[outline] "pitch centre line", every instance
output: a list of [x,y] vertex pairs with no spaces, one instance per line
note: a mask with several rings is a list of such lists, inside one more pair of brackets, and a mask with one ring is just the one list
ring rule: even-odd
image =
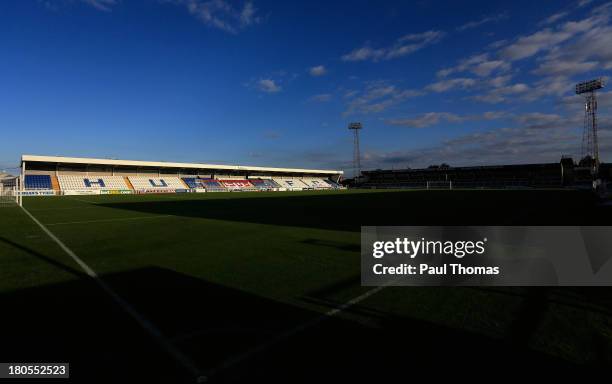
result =
[[104,291],[147,332],[159,343],[161,347],[194,376],[199,383],[204,378],[194,361],[184,354],[167,339],[156,326],[142,315],[130,304],[126,301],[98,276],[96,272],[80,258],[57,237],[43,224],[29,212],[26,208],[22,206],[23,211],[67,254],[84,270],[89,277],[93,279],[100,288]]

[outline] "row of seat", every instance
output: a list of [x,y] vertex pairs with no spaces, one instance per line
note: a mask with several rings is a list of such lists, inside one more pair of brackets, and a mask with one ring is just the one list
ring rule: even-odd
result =
[[[56,177],[61,190],[125,190],[129,189],[144,190],[204,189],[208,191],[226,191],[238,190],[242,191],[257,190],[276,190],[281,189],[288,190],[321,189],[339,188],[340,186],[333,181],[321,178],[284,178],[262,179],[215,179],[196,177],[160,177],[138,176],[94,176],[60,175]],[[50,175],[25,175],[25,189],[52,189],[53,182]]]
[[203,188],[207,190],[239,190],[243,191],[254,190],[276,190],[280,189],[289,190],[320,189],[331,189],[340,188],[340,185],[330,180],[319,178],[283,178],[261,179],[254,178],[244,179],[212,179],[193,177],[186,177],[182,179],[189,188]]
[[50,175],[26,175],[24,180],[26,189],[45,189],[47,190],[52,189],[52,184]]
[[185,189],[188,187],[177,177],[156,177],[158,178],[151,177],[147,177],[140,176],[136,177],[127,177],[133,186],[135,190],[157,189],[172,190],[181,189]]
[[281,188],[279,184],[270,179],[251,179],[249,180],[253,185],[254,187],[260,190],[265,190],[276,189]]
[[129,188],[123,176],[88,176],[66,175],[57,176],[61,190],[83,190],[87,189],[102,190],[122,190],[129,189]]

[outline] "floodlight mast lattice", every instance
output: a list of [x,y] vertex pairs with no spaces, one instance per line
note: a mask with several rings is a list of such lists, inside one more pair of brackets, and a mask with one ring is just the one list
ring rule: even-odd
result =
[[354,177],[356,178],[361,175],[360,152],[359,136],[359,132],[363,127],[360,122],[353,122],[348,125],[348,130],[353,130],[354,134],[354,138],[353,161],[353,167]]
[[585,109],[581,158],[584,159],[589,155],[592,160],[591,169],[594,175],[598,172],[599,164],[599,157],[598,136],[597,105],[596,90],[601,89],[606,85],[601,77],[593,80],[581,82],[576,85],[575,90],[576,94],[584,95],[585,99]]

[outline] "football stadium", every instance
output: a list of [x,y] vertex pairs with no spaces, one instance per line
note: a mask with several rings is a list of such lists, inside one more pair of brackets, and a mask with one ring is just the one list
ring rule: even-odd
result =
[[612,367],[612,108],[612,93],[606,87],[612,72],[612,3],[603,1],[517,2],[294,2],[227,0],[120,1],[116,0],[51,0],[0,3],[3,90],[0,94],[0,326],[0,383],[362,383],[400,383],[411,379],[465,381],[565,379],[587,380]]
[[[612,206],[605,206],[591,191],[578,188],[415,188],[340,188],[341,171],[112,160],[23,155],[22,163],[24,186],[22,208],[15,202],[2,207],[0,251],[3,255],[2,304],[12,312],[2,323],[14,332],[3,334],[3,358],[17,360],[70,361],[73,381],[108,382],[119,375],[127,380],[160,382],[306,381],[318,380],[323,371],[329,378],[371,381],[396,377],[395,367],[407,359],[422,367],[433,367],[442,359],[449,369],[458,369],[475,360],[491,369],[503,369],[508,359],[523,366],[558,370],[607,365],[611,360],[609,291],[602,288],[492,287],[365,287],[360,285],[360,230],[361,224],[414,225],[608,225]],[[411,348],[389,349],[388,339]],[[443,358],[437,345],[443,343],[449,358]]]

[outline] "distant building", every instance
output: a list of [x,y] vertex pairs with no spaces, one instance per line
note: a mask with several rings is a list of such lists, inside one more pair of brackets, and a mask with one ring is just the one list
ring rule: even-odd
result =
[[14,176],[4,172],[0,172],[0,183],[4,186],[12,186],[16,185],[17,177]]
[[[576,165],[572,159],[563,157],[559,163],[507,165],[461,167],[452,167],[446,164],[434,165],[420,169],[395,169],[364,171],[356,186],[367,188],[524,188],[556,188],[569,186],[592,185],[592,176],[590,170],[584,166]],[[612,171],[610,164],[600,164],[600,177],[606,181],[611,179]]]
[[4,172],[0,172],[0,180],[9,179],[15,179],[15,176],[9,174]]

